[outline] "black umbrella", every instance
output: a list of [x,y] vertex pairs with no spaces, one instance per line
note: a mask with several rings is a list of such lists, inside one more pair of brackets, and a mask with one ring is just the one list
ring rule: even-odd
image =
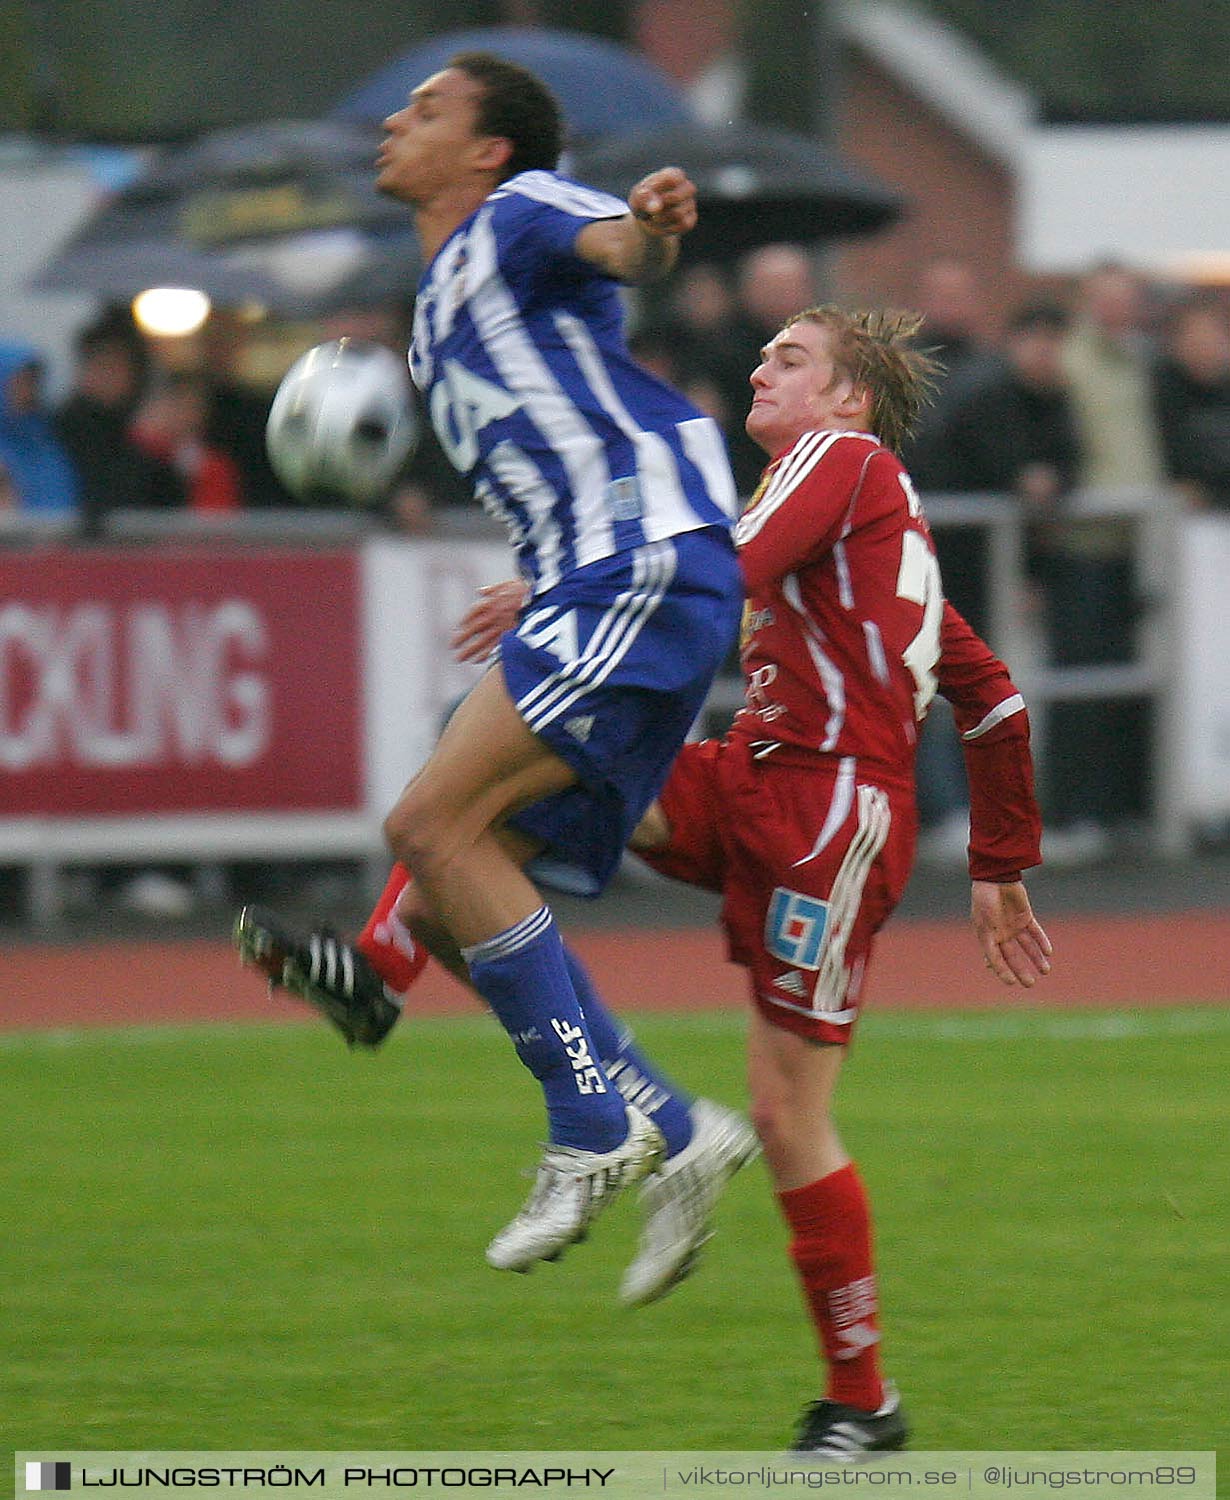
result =
[[220,131],[160,154],[138,178],[109,199],[38,274],[34,284],[41,290],[72,289],[121,300],[155,284],[198,288],[222,306],[257,302],[284,316],[314,317],[341,307],[412,294],[419,263],[410,215],[404,207],[378,193],[373,185],[376,138],[370,130],[340,121],[282,121]]
[[474,50],[490,52],[529,69],[546,83],[558,100],[573,138],[599,138],[645,128],[689,121],[691,112],[685,99],[668,77],[648,59],[611,41],[576,33],[536,27],[496,27],[447,33],[408,50],[376,72],[333,108],[334,117],[377,123],[405,105],[409,92],[431,75],[445,68],[455,53]]
[[831,149],[810,137],[743,123],[721,127],[698,125],[651,130],[615,139],[578,152],[569,170],[577,179],[624,197],[639,179],[656,168],[672,165],[682,167],[698,186],[699,226],[683,240],[686,251],[694,258],[722,258],[770,242],[808,243],[873,232],[897,219],[906,205],[896,193],[844,161]]

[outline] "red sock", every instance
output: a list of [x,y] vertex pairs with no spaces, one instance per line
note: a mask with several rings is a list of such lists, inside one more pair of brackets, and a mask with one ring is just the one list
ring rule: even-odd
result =
[[777,1194],[792,1235],[790,1249],[828,1369],[828,1398],[869,1412],[878,1409],[884,1397],[878,1358],[878,1299],[873,1263],[870,1211],[864,1187],[853,1162],[815,1182]]
[[395,904],[411,878],[403,864],[395,863],[385,887],[356,942],[356,946],[390,988],[398,994],[405,994],[422,970],[429,956],[425,948],[414,939],[396,915]]

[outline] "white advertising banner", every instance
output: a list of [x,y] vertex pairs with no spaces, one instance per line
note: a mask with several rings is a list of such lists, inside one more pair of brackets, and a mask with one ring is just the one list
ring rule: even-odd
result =
[[1182,801],[1188,818],[1214,823],[1230,816],[1230,603],[1226,594],[1230,583],[1230,516],[1208,515],[1186,518],[1180,528],[1178,575],[1176,580],[1177,668],[1180,675],[1179,709],[1181,732],[1175,737],[1183,752]]
[[510,548],[492,540],[404,542],[390,539],[366,543],[362,553],[363,640],[367,739],[368,805],[380,816],[391,807],[408,779],[426,760],[449,711],[481,674],[480,667],[462,667],[455,661],[449,644],[451,635],[480,586],[516,576]]

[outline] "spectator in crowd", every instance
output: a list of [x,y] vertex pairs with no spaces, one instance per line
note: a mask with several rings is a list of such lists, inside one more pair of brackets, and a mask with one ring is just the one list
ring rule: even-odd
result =
[[[923,415],[915,435],[906,446],[902,459],[920,491],[940,493],[953,488],[948,448],[952,410],[975,388],[1003,371],[994,346],[987,341],[986,330],[989,319],[979,279],[970,264],[952,257],[937,257],[921,267],[915,304],[924,319],[918,341],[942,368],[934,403]],[[947,597],[981,635],[987,632],[985,536],[975,528],[939,527],[934,535]]]
[[[916,342],[941,366],[934,403],[924,410],[915,433],[904,445],[902,459],[920,492],[941,493],[951,488],[946,463],[948,412],[964,393],[998,370],[994,349],[985,336],[989,318],[981,285],[974,268],[964,260],[946,255],[930,259],[920,267],[914,302],[924,321]],[[924,830],[919,856],[929,863],[963,865],[968,828],[968,805],[963,757],[947,705],[941,702],[922,726],[916,767],[920,816]],[[980,634],[987,635],[986,571],[987,561],[985,534],[973,527],[937,526],[933,534],[947,596]]]
[[797,310],[816,304],[819,296],[816,269],[812,256],[800,246],[776,242],[751,251],[740,260],[736,272],[736,310],[728,321],[721,344],[714,348],[708,373],[716,385],[730,417],[724,429],[739,494],[746,498],[753,492],[763,469],[763,454],[744,431],[742,416],[746,408],[746,391],[749,374],[760,362],[760,351]]
[[[979,360],[980,376],[966,379],[949,400],[943,427],[932,431],[937,440],[932,465],[932,485],[941,492],[1015,495],[1036,523],[1030,528],[1030,570],[1045,577],[1041,552],[1055,508],[1074,483],[1079,463],[1079,448],[1063,359],[1069,315],[1058,303],[1038,302],[1025,305],[1010,320],[1003,355]],[[923,781],[930,827],[922,846],[923,855],[939,863],[963,859],[968,812],[961,769],[945,743],[937,745],[933,737],[920,757],[930,776]]]
[[1164,349],[1156,370],[1155,398],[1165,469],[1191,508],[1230,511],[1230,319],[1224,305],[1208,293],[1183,300],[1172,310],[1167,321]]
[[975,268],[962,259],[950,256],[938,256],[924,263],[920,269],[915,300],[923,320],[921,338],[934,353],[933,357],[942,363],[948,380],[956,380],[968,374],[975,374],[989,362],[995,348],[989,336],[990,319],[982,286]]
[[8,472],[4,467],[0,464],[0,513],[16,513],[20,504],[16,489]]
[[83,532],[96,535],[106,514],[116,508],[163,508],[183,505],[183,485],[171,466],[143,452],[131,439],[128,428],[146,378],[148,359],[144,343],[127,311],[110,310],[81,330],[75,339],[72,389],[54,417],[56,430],[75,467],[81,483],[81,518]]
[[1040,520],[1047,516],[1061,496],[1073,488],[1081,457],[1063,357],[1069,318],[1064,308],[1048,301],[1024,305],[1010,320],[1003,355],[987,365],[982,379],[969,383],[952,398],[943,431],[942,451],[934,459],[935,488],[940,491],[1015,494]]
[[[745,340],[745,353],[753,369],[759,364],[763,347],[780,329],[784,321],[803,307],[814,305],[818,289],[816,267],[811,253],[797,245],[778,243],[759,247],[742,258],[737,269],[738,308],[735,333]],[[744,386],[749,377],[744,371]]]
[[[1078,315],[1065,344],[1064,361],[1072,392],[1083,457],[1079,481],[1083,488],[1115,490],[1159,487],[1163,480],[1161,448],[1152,396],[1153,349],[1148,329],[1147,285],[1140,276],[1119,263],[1103,262],[1085,277],[1080,292]],[[1124,523],[1115,523],[1116,534],[1103,534],[1086,555],[1126,556]]]
[[730,278],[723,268],[710,262],[698,262],[682,269],[669,290],[664,317],[660,324],[679,358],[695,368],[709,369],[729,358],[728,343],[730,325],[737,315],[737,306]]
[[685,364],[680,355],[681,345],[670,328],[661,324],[650,323],[640,327],[628,337],[628,351],[638,364],[661,380],[677,385],[681,380]]
[[6,474],[21,513],[46,516],[76,515],[79,504],[79,482],[69,456],[56,435],[43,396],[44,361],[36,347],[17,341],[0,340],[0,467]]
[[669,305],[680,327],[710,341],[717,341],[724,338],[728,321],[736,312],[735,296],[728,273],[721,265],[701,260],[683,268],[671,290]]
[[157,377],[140,404],[130,430],[131,439],[143,454],[161,465],[169,466],[181,480],[188,509],[200,513],[226,513],[238,511],[244,502],[238,465],[224,452],[206,441],[208,418],[208,388],[202,376],[186,371],[176,371]]
[[[1147,288],[1140,276],[1121,264],[1105,262],[1093,268],[1081,285],[1077,318],[1066,339],[1063,358],[1071,392],[1081,459],[1077,479],[1081,489],[1163,492],[1162,450],[1154,402],[1153,360],[1147,325]],[[1047,859],[1071,863],[1094,861],[1108,853],[1111,828],[1141,809],[1149,732],[1138,702],[1097,698],[1054,703],[1050,714],[1044,803],[1048,816]],[[1071,517],[1057,520],[1050,533],[1044,592],[1051,665],[1066,668],[1124,665],[1134,660],[1138,598],[1134,580],[1132,521],[1117,518]]]
[[215,308],[204,329],[204,360],[210,384],[207,442],[226,453],[238,467],[246,505],[256,508],[294,507],[297,503],[275,476],[265,448],[265,428],[274,389],[260,389],[244,376],[244,352],[250,338],[241,321],[233,315]]

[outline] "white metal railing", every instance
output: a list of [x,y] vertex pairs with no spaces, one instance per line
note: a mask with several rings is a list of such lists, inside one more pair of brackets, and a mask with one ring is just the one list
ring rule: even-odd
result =
[[[157,543],[214,542],[305,544],[341,544],[390,531],[390,527],[378,512],[343,508],[282,507],[207,513],[168,509],[116,508],[101,518],[98,532],[87,540],[97,544]],[[0,549],[84,541],[78,521],[71,515],[44,516],[0,509]],[[443,507],[433,514],[430,535],[438,538],[504,540],[504,528],[475,505]]]
[[[987,532],[987,639],[1008,665],[1030,708],[1036,757],[1044,758],[1049,707],[1058,702],[1148,697],[1156,704],[1152,765],[1153,803],[1150,817],[1152,841],[1158,852],[1177,856],[1190,850],[1193,835],[1183,808],[1178,740],[1182,725],[1174,704],[1178,686],[1174,587],[1177,532],[1181,514],[1170,493],[1143,489],[1118,491],[1081,491],[1063,505],[1062,520],[1124,519],[1132,523],[1136,584],[1149,606],[1139,628],[1138,660],[1120,665],[1057,667],[1049,665],[1030,613],[1025,567],[1025,530],[1032,519],[1015,499],[995,494],[925,495],[923,505],[933,529],[972,527]],[[725,674],[717,681],[706,708],[717,720],[732,715],[742,701],[742,684],[737,675]]]
[[[1157,704],[1153,747],[1152,842],[1161,853],[1180,854],[1189,848],[1192,834],[1183,810],[1179,750],[1182,721],[1174,708],[1178,684],[1174,588],[1179,512],[1168,494],[1083,492],[1065,505],[1064,518],[1125,518],[1133,523],[1137,581],[1151,605],[1141,626],[1138,660],[1125,665],[1055,668],[1046,663],[1029,616],[1024,562],[1026,517],[1015,500],[996,495],[924,497],[925,508],[933,527],[977,527],[987,533],[988,639],[1008,664],[1041,730],[1034,743],[1045,754],[1045,715],[1053,702],[1148,696]],[[206,816],[161,816],[125,821],[126,837],[118,841],[110,819],[0,819],[0,862],[28,870],[28,914],[34,923],[52,921],[60,910],[60,870],[65,866],[149,859],[206,864],[232,859],[342,857],[380,858],[378,834],[371,816],[248,818],[237,840],[235,819],[218,822]],[[226,539],[255,545],[353,543],[379,529],[374,519],[349,511],[255,511],[217,518],[165,512],[120,512],[110,520],[104,540],[167,544]],[[0,548],[58,545],[71,533],[64,523],[22,522],[7,516],[0,526]],[[490,541],[500,531],[476,510],[443,513],[436,535]],[[716,682],[707,708],[714,716],[730,716],[743,696],[737,675],[726,674]]]

